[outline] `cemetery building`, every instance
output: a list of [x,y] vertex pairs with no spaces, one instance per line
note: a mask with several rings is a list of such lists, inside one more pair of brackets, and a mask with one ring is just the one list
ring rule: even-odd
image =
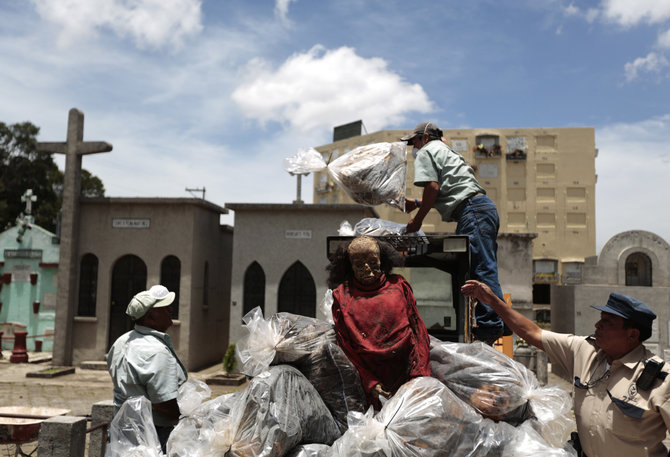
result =
[[81,230],[77,245],[79,263],[72,338],[72,364],[77,365],[83,361],[102,360],[113,342],[134,325],[125,310],[133,295],[156,284],[162,284],[177,294],[172,307],[174,324],[168,331],[180,359],[189,370],[198,369],[221,360],[228,343],[231,258],[233,232],[230,226],[220,224],[220,216],[227,213],[226,209],[204,200],[193,198],[96,198],[80,200]]
[[56,235],[35,224],[30,212],[30,204],[35,198],[30,190],[23,195],[27,204],[26,215],[21,215],[14,226],[0,233],[0,329],[3,333],[2,350],[12,350],[14,343],[13,337],[16,330],[28,332],[27,351],[52,351],[56,305],[57,276],[59,257],[59,245]]

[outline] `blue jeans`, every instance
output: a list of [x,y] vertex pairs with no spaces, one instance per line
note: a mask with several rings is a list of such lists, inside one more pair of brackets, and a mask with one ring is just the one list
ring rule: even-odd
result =
[[[493,293],[502,299],[502,291],[498,278],[497,255],[497,238],[499,227],[499,218],[495,204],[485,194],[470,199],[464,204],[458,216],[456,234],[469,236],[471,255],[470,278],[480,281],[489,286]],[[503,322],[488,304],[479,302],[474,310],[478,327],[472,330],[476,338],[490,344],[503,334]]]

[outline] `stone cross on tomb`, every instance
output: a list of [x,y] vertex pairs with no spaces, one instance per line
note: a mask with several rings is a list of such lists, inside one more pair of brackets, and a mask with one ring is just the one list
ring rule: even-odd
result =
[[23,237],[27,229],[32,229],[31,224],[34,224],[34,219],[31,214],[32,212],[32,202],[36,201],[37,197],[32,193],[32,189],[27,189],[21,197],[21,201],[26,204],[25,215],[22,212],[19,217],[16,218],[16,222],[18,229],[16,241],[19,243],[22,243]]
[[25,210],[25,214],[29,216],[32,214],[32,202],[34,202],[37,200],[37,196],[33,194],[33,193],[32,189],[27,189],[21,197],[21,201],[25,203],[26,207]]
[[37,152],[60,153],[66,156],[63,197],[61,213],[60,255],[59,260],[54,342],[53,347],[53,364],[66,366],[72,364],[72,333],[75,305],[74,301],[77,289],[79,226],[79,200],[81,189],[82,155],[112,151],[113,146],[106,142],[83,142],[84,113],[73,107],[69,112],[66,142],[37,142]]

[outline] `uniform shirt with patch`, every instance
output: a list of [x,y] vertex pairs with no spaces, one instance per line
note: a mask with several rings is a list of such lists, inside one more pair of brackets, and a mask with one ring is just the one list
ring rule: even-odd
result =
[[[551,362],[561,366],[569,375],[571,379],[580,378],[574,382],[574,411],[581,443],[585,454],[589,456],[624,457],[665,457],[669,454],[662,442],[670,425],[670,377],[655,380],[650,390],[643,391],[636,388],[636,382],[644,368],[645,359],[661,360],[641,345],[637,347],[620,359],[613,360],[608,372],[605,353],[597,347],[593,338],[589,338],[543,331],[542,342]],[[663,371],[669,370],[664,366]]]

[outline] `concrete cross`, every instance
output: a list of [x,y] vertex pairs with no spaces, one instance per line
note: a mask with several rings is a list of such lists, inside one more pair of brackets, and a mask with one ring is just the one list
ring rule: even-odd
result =
[[42,152],[66,154],[63,199],[61,215],[60,257],[59,262],[54,341],[53,350],[53,364],[65,366],[72,364],[72,334],[77,286],[79,227],[79,198],[81,190],[81,179],[82,155],[112,151],[113,146],[105,142],[83,142],[84,114],[79,110],[73,107],[69,112],[66,142],[38,142],[36,150]]
[[25,211],[27,216],[31,215],[32,211],[32,202],[35,202],[37,199],[36,195],[33,194],[32,189],[27,189],[23,195],[21,197],[21,201],[25,203],[26,205]]

